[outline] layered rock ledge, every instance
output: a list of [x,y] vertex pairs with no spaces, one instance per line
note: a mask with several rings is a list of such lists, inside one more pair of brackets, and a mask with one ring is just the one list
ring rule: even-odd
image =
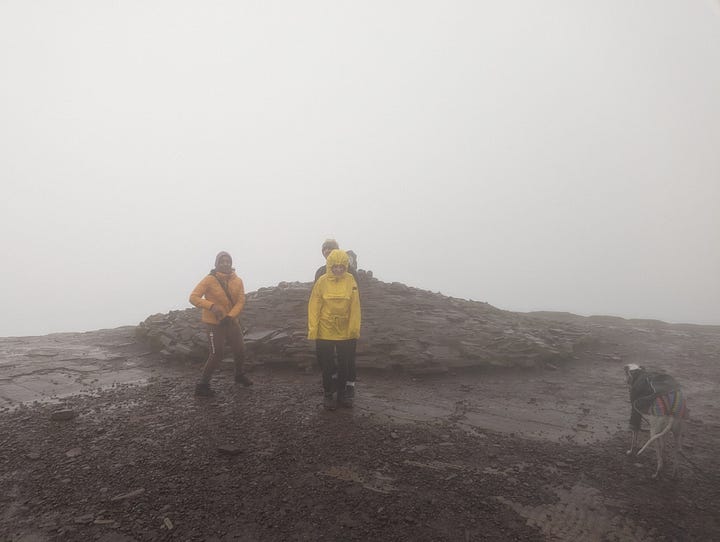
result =
[[[497,309],[487,303],[454,298],[396,283],[385,283],[361,271],[359,285],[362,309],[362,336],[358,343],[357,364],[359,368],[399,369],[414,373],[441,373],[455,368],[506,367],[532,368],[548,365],[557,366],[571,359],[574,351],[589,341],[587,330],[575,325]],[[286,365],[307,369],[315,364],[314,343],[306,338],[308,300],[313,283],[283,282],[274,287],[263,288],[248,294],[245,308],[240,319],[243,328],[250,361],[257,364]],[[137,327],[137,337],[168,359],[203,360],[207,358],[207,339],[198,308],[151,315]]]

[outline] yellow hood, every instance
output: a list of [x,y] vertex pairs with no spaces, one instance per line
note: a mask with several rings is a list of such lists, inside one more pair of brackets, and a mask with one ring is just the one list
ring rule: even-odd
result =
[[349,258],[345,251],[338,249],[333,249],[327,258],[326,273],[332,275],[332,267],[336,265],[344,265],[347,273],[349,262]]

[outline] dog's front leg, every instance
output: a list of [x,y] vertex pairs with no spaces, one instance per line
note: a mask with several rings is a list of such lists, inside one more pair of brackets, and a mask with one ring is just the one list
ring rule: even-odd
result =
[[635,455],[637,450],[638,435],[639,431],[633,430],[632,430],[630,450],[627,450],[626,455],[631,456]]

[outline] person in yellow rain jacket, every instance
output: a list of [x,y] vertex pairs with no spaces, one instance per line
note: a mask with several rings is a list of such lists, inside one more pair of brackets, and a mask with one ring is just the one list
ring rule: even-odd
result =
[[242,331],[238,322],[238,317],[245,304],[244,283],[236,274],[232,264],[232,257],[226,252],[221,252],[216,256],[215,267],[195,288],[190,295],[189,302],[202,310],[202,321],[206,323],[209,343],[209,356],[204,366],[200,382],[196,385],[195,394],[201,396],[210,396],[214,394],[210,386],[211,375],[223,359],[226,341],[230,345],[235,363],[235,382],[247,386],[253,385],[243,371],[245,352]]
[[354,356],[357,340],[360,336],[361,310],[357,284],[354,278],[348,271],[349,258],[344,251],[335,248],[327,257],[326,272],[314,284],[308,306],[308,339],[315,340],[317,358],[322,371],[325,409],[334,410],[338,404],[348,407],[352,407],[352,398],[345,394],[349,364]]
[[[355,355],[353,351],[353,355],[348,364],[348,372],[346,385],[343,397],[346,404],[350,403],[354,400],[356,379],[356,370]],[[340,248],[336,239],[326,239],[322,245],[321,249],[323,257],[325,261],[332,250]],[[359,287],[359,279],[356,268],[353,264],[353,251],[346,251],[348,258],[348,271],[355,279]],[[316,281],[327,272],[326,264],[317,269],[314,280]]]

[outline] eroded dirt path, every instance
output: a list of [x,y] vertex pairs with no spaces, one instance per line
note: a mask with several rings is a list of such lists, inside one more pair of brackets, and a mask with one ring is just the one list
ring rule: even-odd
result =
[[[678,479],[653,480],[654,454],[626,459],[627,395],[622,383],[622,364],[648,351],[619,339],[616,346],[587,351],[570,367],[527,374],[454,374],[432,380],[377,373],[361,374],[356,408],[329,413],[322,410],[318,375],[259,370],[252,373],[257,385],[250,389],[234,387],[227,367],[216,376],[218,397],[200,401],[191,394],[198,367],[162,366],[117,334],[101,335],[72,338],[69,349],[96,349],[76,360],[58,359],[60,347],[41,346],[33,356],[19,344],[4,359],[71,361],[89,368],[80,379],[49,403],[26,404],[0,414],[0,540],[274,540],[719,540],[720,482],[716,460],[720,431],[709,385],[718,382],[718,366],[690,358],[657,355],[658,364],[677,375],[691,395],[693,416]],[[51,421],[50,414],[59,407],[72,409],[78,416],[68,421]],[[16,363],[12,370],[37,386],[45,379]],[[136,384],[121,383],[126,376]]]

